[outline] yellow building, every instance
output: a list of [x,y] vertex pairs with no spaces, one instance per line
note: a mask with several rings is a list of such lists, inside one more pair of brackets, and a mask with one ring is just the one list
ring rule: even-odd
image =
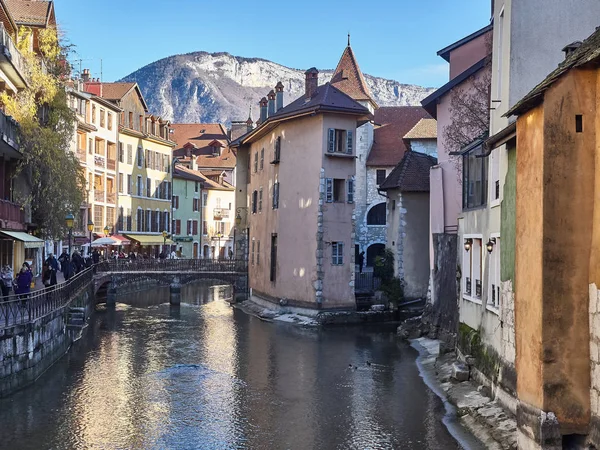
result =
[[163,232],[170,234],[172,185],[172,150],[175,145],[169,138],[169,122],[149,113],[147,106],[138,85],[134,83],[101,83],[97,81],[86,82],[86,91],[94,94],[117,105],[121,110],[119,118],[119,131],[117,151],[117,185],[118,201],[117,222],[113,232],[123,234],[132,241],[132,249],[137,252],[156,255],[163,243],[172,244],[170,240],[164,239]]

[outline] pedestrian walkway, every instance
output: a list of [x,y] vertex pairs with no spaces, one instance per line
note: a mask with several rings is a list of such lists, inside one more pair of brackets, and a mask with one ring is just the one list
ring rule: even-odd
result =
[[[35,283],[35,287],[30,291],[33,292],[46,288],[45,287],[42,281],[42,276],[40,273],[40,275],[34,278]],[[61,271],[57,271],[57,284],[60,284],[65,282],[64,277]]]

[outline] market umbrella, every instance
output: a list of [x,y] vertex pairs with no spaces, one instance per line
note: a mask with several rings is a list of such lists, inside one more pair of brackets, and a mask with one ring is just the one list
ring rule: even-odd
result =
[[121,245],[121,242],[117,240],[110,237],[103,237],[95,240],[91,243],[92,247],[104,246],[113,245],[117,245],[115,246]]

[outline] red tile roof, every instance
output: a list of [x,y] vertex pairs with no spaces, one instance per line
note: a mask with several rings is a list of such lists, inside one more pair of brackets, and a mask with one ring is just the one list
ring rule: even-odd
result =
[[130,82],[122,82],[118,83],[116,82],[114,83],[102,83],[102,97],[108,100],[121,100],[129,91],[135,87],[136,83]]
[[348,45],[345,49],[332,77],[330,83],[337,88],[348,95],[355,100],[367,100],[375,104],[363,75],[360,69],[351,47]]
[[402,139],[422,118],[431,118],[424,108],[416,106],[402,106],[400,107],[382,107],[375,110],[374,119],[375,123],[374,140],[371,150],[367,159],[367,166],[396,166],[408,149]]
[[[173,152],[174,156],[187,157],[187,151],[190,150],[193,155],[197,156],[197,163],[199,168],[231,168],[235,167],[236,159],[235,155],[228,147],[229,143],[227,133],[223,125],[217,123],[207,124],[198,123],[194,124],[171,124],[173,132],[170,137],[177,145]],[[217,156],[213,156],[211,144],[213,145],[217,143],[221,145],[221,154]]]

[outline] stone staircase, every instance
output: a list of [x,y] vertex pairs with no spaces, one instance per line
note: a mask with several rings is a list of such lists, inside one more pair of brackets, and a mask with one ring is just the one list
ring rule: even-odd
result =
[[70,307],[68,312],[67,323],[67,328],[73,335],[73,341],[75,342],[81,338],[83,329],[87,326],[86,322],[85,313],[85,308],[81,307]]

